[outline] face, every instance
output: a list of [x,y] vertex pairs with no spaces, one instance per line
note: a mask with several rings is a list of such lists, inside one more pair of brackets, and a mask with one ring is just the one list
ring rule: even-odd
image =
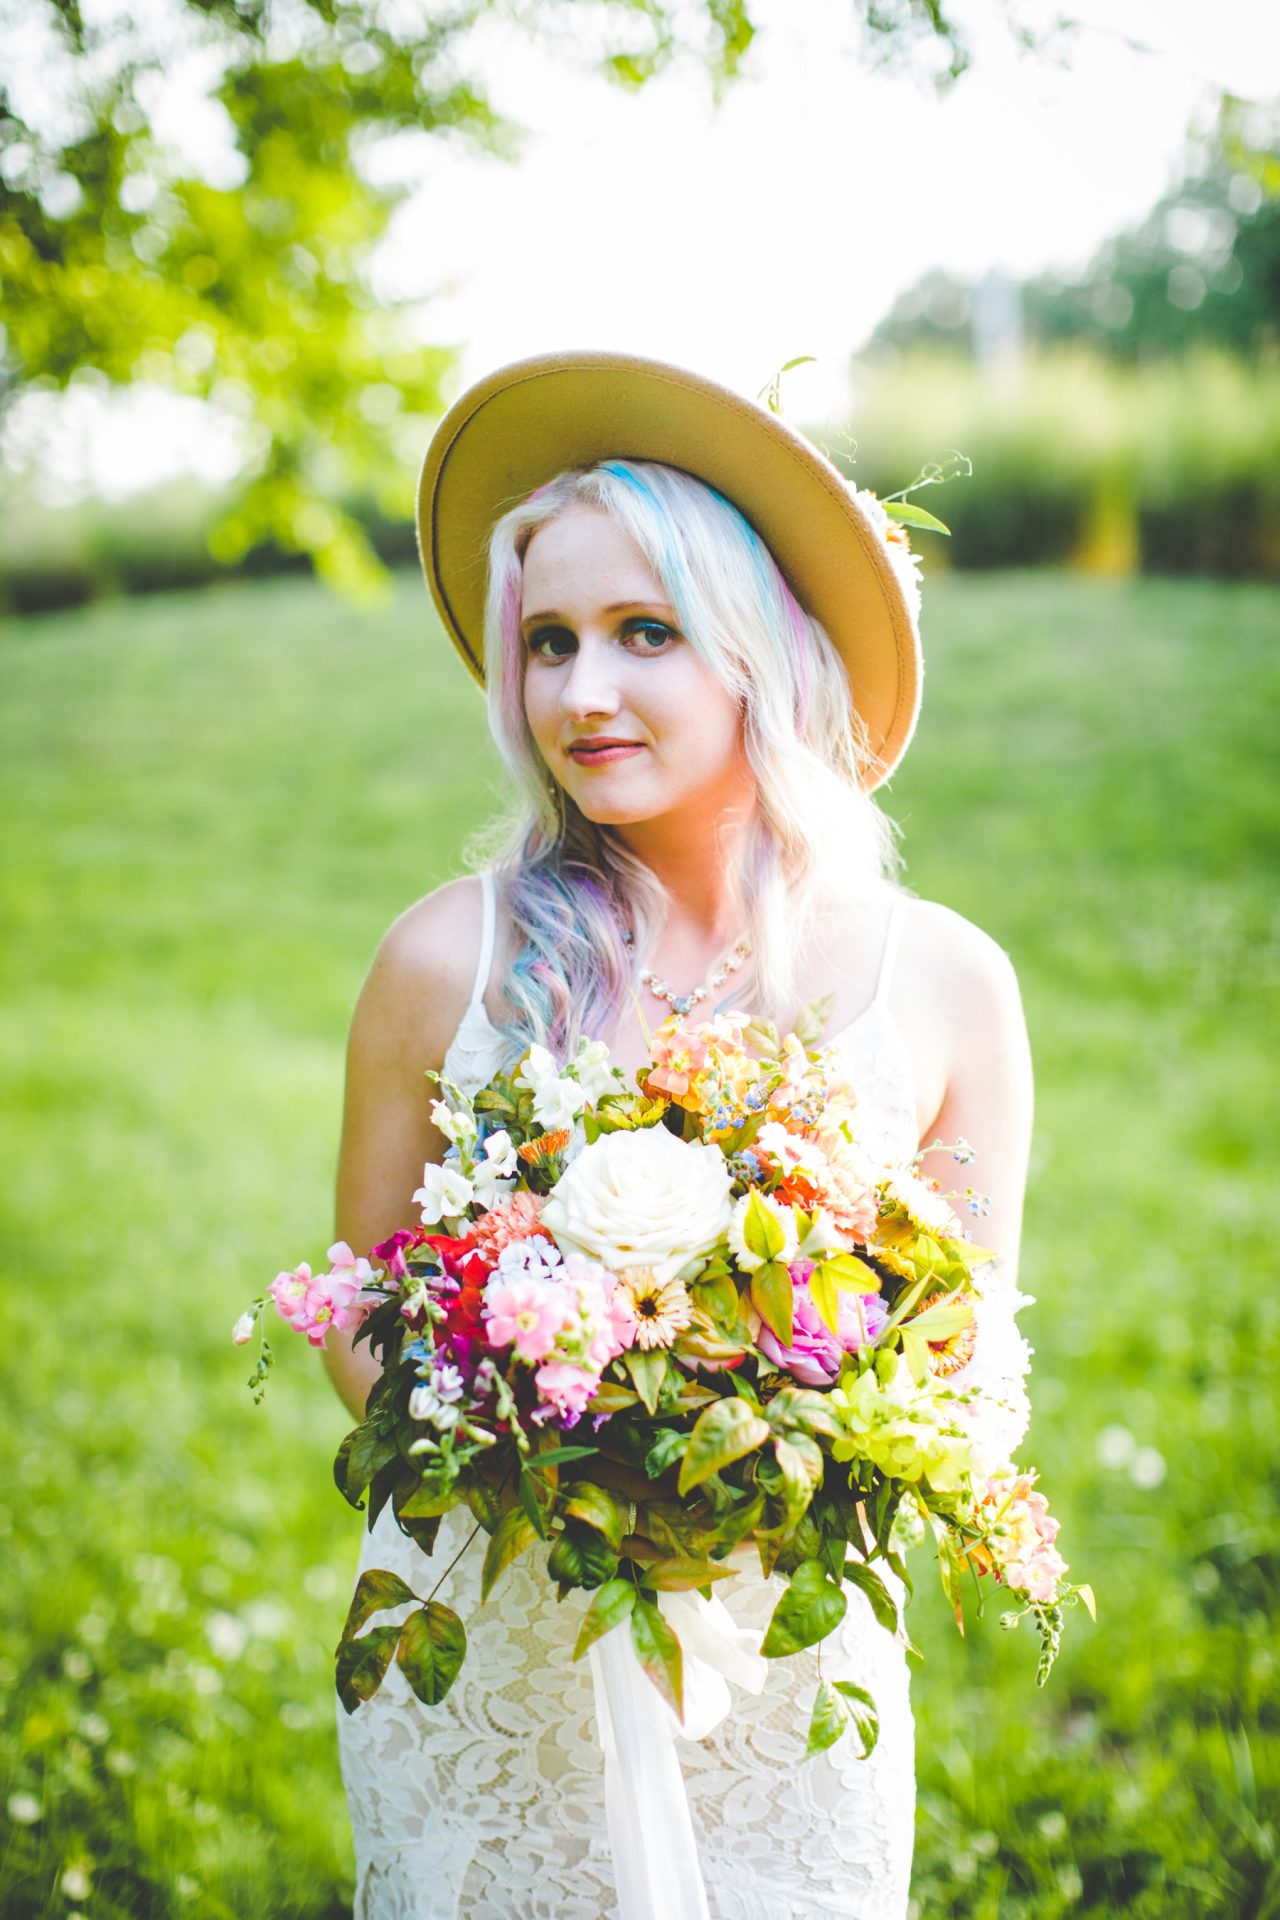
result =
[[575,504],[535,533],[526,551],[523,572],[524,707],[533,738],[554,777],[591,821],[620,827],[686,815],[705,824],[750,805],[754,788],[743,750],[738,704],[680,632],[666,590],[631,537],[600,509]]

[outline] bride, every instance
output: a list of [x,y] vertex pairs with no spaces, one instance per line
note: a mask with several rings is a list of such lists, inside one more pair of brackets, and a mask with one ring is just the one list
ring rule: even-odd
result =
[[[1016,981],[1004,951],[954,911],[910,897],[894,883],[891,830],[871,796],[908,744],[920,696],[916,575],[895,523],[779,418],[683,370],[601,353],[525,361],[472,388],[439,428],[424,468],[419,523],[425,569],[448,632],[487,692],[491,730],[523,804],[494,867],[439,888],[400,915],[379,946],[351,1023],[336,1234],[361,1252],[413,1219],[410,1196],[445,1144],[431,1126],[432,1067],[471,1092],[536,1040],[562,1055],[584,1034],[605,1039],[628,1074],[648,1056],[644,1030],[691,1001],[695,1020],[732,1003],[768,1014],[784,1031],[808,1002],[828,996],[825,1032],[858,1092],[861,1140],[877,1159],[910,1158],[920,1142],[968,1140],[989,1206],[977,1237],[1001,1256],[1001,1285],[1013,1290],[1031,1121],[1029,1054]],[[588,1663],[570,1663],[578,1616],[528,1559],[511,1568],[481,1608],[478,1551],[459,1553],[472,1523],[462,1508],[447,1515],[429,1563],[383,1510],[360,1564],[398,1570],[425,1598],[434,1582],[466,1624],[471,1649],[459,1680],[439,1707],[422,1706],[393,1666],[377,1696],[340,1722],[340,1751],[358,1858],[355,1920],[623,1920],[606,1831],[600,1750]],[[689,1908],[723,1920],[902,1919],[907,1907],[915,1804],[913,1727],[904,1650],[851,1588],[846,1620],[824,1647],[824,1672],[867,1686],[880,1709],[880,1741],[864,1760],[851,1736],[807,1762],[802,1756],[815,1667],[810,1653],[770,1662],[763,1692],[743,1692],[710,1736],[677,1743],[705,1890]],[[752,1560],[718,1590],[738,1626],[762,1634],[777,1597]],[[325,1353],[334,1386],[357,1419],[378,1364],[338,1334]]]

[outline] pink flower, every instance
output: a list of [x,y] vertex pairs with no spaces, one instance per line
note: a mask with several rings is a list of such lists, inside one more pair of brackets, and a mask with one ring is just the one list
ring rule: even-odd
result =
[[793,1280],[793,1335],[791,1347],[783,1348],[767,1325],[762,1325],[756,1342],[762,1352],[804,1385],[823,1388],[832,1384],[838,1373],[842,1354],[875,1340],[888,1315],[878,1295],[869,1293],[858,1296],[841,1291],[838,1309],[839,1334],[834,1336],[819,1314],[807,1284],[813,1263],[803,1260],[795,1262],[790,1269]]
[[593,1397],[599,1386],[599,1374],[593,1370],[554,1360],[539,1367],[534,1377],[539,1396],[547,1409],[565,1419],[576,1421]]
[[346,1241],[339,1241],[329,1248],[327,1255],[334,1276],[340,1275],[355,1282],[360,1287],[372,1285],[374,1277],[370,1262],[362,1256],[357,1257]]
[[542,1280],[517,1276],[509,1280],[495,1280],[486,1288],[483,1308],[489,1342],[495,1349],[514,1344],[519,1358],[531,1362],[544,1359],[553,1347],[565,1317],[565,1299],[558,1288]]
[[312,1346],[324,1347],[329,1326],[340,1329],[360,1323],[373,1303],[358,1300],[362,1282],[360,1271],[370,1274],[367,1261],[357,1261],[345,1243],[338,1243],[333,1252],[347,1256],[340,1270],[312,1277],[308,1263],[303,1263],[291,1272],[279,1274],[268,1290],[281,1316],[297,1331],[305,1334]]
[[308,1288],[312,1283],[312,1276],[309,1264],[304,1262],[292,1271],[279,1273],[268,1289],[268,1293],[274,1302],[281,1317],[302,1331],[299,1320]]
[[293,1322],[294,1326],[305,1334],[312,1347],[324,1347],[330,1326],[340,1330],[363,1321],[373,1303],[359,1300],[360,1282],[343,1272],[331,1273],[316,1276],[307,1290],[300,1314]]

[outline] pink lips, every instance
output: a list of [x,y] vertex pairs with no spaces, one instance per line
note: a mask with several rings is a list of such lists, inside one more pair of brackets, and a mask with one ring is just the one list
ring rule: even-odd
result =
[[595,767],[610,764],[632,756],[644,750],[642,743],[603,736],[597,736],[571,745],[568,749],[570,756],[582,767]]

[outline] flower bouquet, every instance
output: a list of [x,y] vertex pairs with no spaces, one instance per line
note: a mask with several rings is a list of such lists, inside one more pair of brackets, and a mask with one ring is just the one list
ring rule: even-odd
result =
[[[413,1197],[421,1217],[359,1258],[340,1242],[326,1272],[286,1271],[237,1323],[235,1338],[248,1340],[268,1301],[314,1345],[352,1324],[384,1365],[359,1426],[343,1440],[334,1466],[338,1489],[373,1524],[388,1504],[401,1529],[429,1555],[445,1511],[465,1502],[484,1536],[483,1596],[518,1556],[539,1548],[559,1593],[587,1592],[574,1657],[620,1633],[676,1716],[684,1714],[685,1664],[672,1594],[705,1597],[752,1556],[781,1589],[759,1652],[768,1660],[820,1645],[845,1616],[848,1585],[861,1589],[882,1626],[905,1635],[878,1561],[911,1592],[903,1548],[932,1532],[945,1593],[963,1633],[962,1578],[989,1578],[1016,1603],[1001,1624],[1032,1618],[1040,1633],[1039,1683],[1056,1654],[1064,1610],[1092,1593],[1068,1585],[1045,1500],[1011,1458],[1027,1426],[1026,1349],[1012,1323],[1023,1296],[1001,1297],[991,1256],[974,1244],[923,1163],[877,1168],[859,1145],[857,1098],[831,1050],[810,1047],[817,1009],[789,1036],[734,1012],[694,1026],[673,1015],[651,1038],[651,1059],[629,1086],[601,1043],[585,1042],[563,1069],[538,1045],[470,1099],[443,1077],[432,1117],[450,1145]],[[371,1569],[360,1577],[337,1650],[337,1689],[348,1712],[377,1692],[393,1656],[418,1697],[432,1705],[445,1697],[466,1655],[465,1623],[432,1593],[423,1601],[397,1574]],[[875,1703],[863,1688],[820,1678],[807,1749],[828,1748],[850,1724],[868,1754],[878,1734]],[[419,1600],[402,1625],[369,1625],[375,1614]],[[270,1357],[265,1339],[251,1384],[260,1398]]]

